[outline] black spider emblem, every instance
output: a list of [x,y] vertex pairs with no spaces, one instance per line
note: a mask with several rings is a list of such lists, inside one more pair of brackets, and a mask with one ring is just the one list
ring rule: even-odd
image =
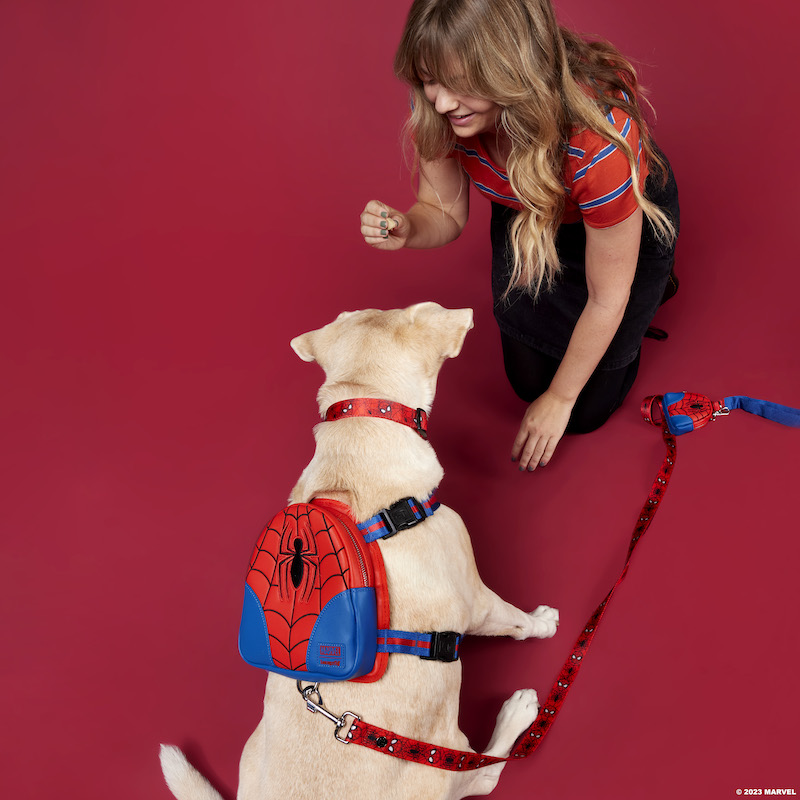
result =
[[294,588],[295,594],[302,602],[308,602],[316,582],[317,570],[317,550],[315,538],[304,531],[286,531],[281,541],[278,568],[280,592],[282,599],[288,599],[290,582]]

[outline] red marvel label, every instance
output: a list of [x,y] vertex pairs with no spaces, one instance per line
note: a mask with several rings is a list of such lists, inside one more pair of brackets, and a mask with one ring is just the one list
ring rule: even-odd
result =
[[344,661],[345,649],[343,645],[339,644],[319,644],[319,657],[320,665],[328,667],[341,668],[345,666]]

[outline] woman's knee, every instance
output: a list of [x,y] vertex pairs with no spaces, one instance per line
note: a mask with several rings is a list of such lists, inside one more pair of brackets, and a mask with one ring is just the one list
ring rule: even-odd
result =
[[607,408],[600,408],[594,407],[587,403],[582,405],[577,402],[566,429],[566,433],[577,434],[585,434],[590,433],[598,429],[604,425],[618,406]]
[[507,377],[512,388],[519,398],[530,403],[546,391],[558,367],[559,362],[555,359],[550,358],[527,346],[510,338],[503,334],[502,338],[504,366]]
[[638,372],[640,357],[637,353],[636,359],[628,366],[618,370],[596,371],[579,396],[573,411],[566,432],[579,434],[593,432],[606,423],[610,417],[621,405],[632,387]]

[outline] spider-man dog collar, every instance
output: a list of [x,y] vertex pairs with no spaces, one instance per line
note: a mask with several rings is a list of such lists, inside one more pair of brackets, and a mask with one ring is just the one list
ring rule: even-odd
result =
[[[381,510],[372,517],[358,524],[366,542],[370,543],[380,538],[389,538],[399,532],[413,527],[431,516],[441,504],[435,499],[435,489],[427,498],[421,501],[413,497],[402,498],[388,507]],[[351,417],[369,417],[386,419],[402,424],[415,430],[423,439],[427,440],[427,414],[421,407],[416,409],[389,400],[370,398],[354,398],[335,403],[328,408],[325,415],[325,421],[334,421]]]
[[325,416],[325,421],[332,421],[355,416],[387,419],[397,422],[413,429],[420,435],[422,439],[427,440],[427,414],[422,408],[415,409],[389,400],[370,398],[356,398],[340,401],[330,406],[327,410]]

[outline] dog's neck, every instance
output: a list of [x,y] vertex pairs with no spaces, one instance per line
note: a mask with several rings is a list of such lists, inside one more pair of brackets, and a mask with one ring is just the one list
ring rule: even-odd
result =
[[[306,502],[315,497],[324,497],[337,500],[350,506],[359,521],[369,518],[379,510],[406,496],[425,498],[438,486],[443,476],[443,470],[430,444],[422,439],[414,429],[389,420],[355,416],[344,424],[338,421],[323,422],[314,427],[316,443],[315,455],[304,471],[290,498],[290,502]],[[339,384],[334,393],[320,390],[319,399],[329,405],[353,397],[372,397],[385,399],[385,392],[364,393],[365,387]],[[320,402],[322,414],[327,409]],[[402,400],[389,397],[397,403]]]
[[359,397],[347,399],[331,405],[323,415],[325,421],[337,421],[341,419],[351,419],[355,417],[369,417],[391,421],[409,427],[424,439],[427,439],[427,414],[422,408],[413,408],[391,400]]
[[350,398],[365,398],[390,400],[412,408],[420,408],[430,413],[435,387],[435,382],[429,387],[424,387],[407,385],[380,388],[366,384],[351,382],[337,381],[324,383],[319,390],[317,397],[321,417],[324,417],[326,410],[334,404]]

